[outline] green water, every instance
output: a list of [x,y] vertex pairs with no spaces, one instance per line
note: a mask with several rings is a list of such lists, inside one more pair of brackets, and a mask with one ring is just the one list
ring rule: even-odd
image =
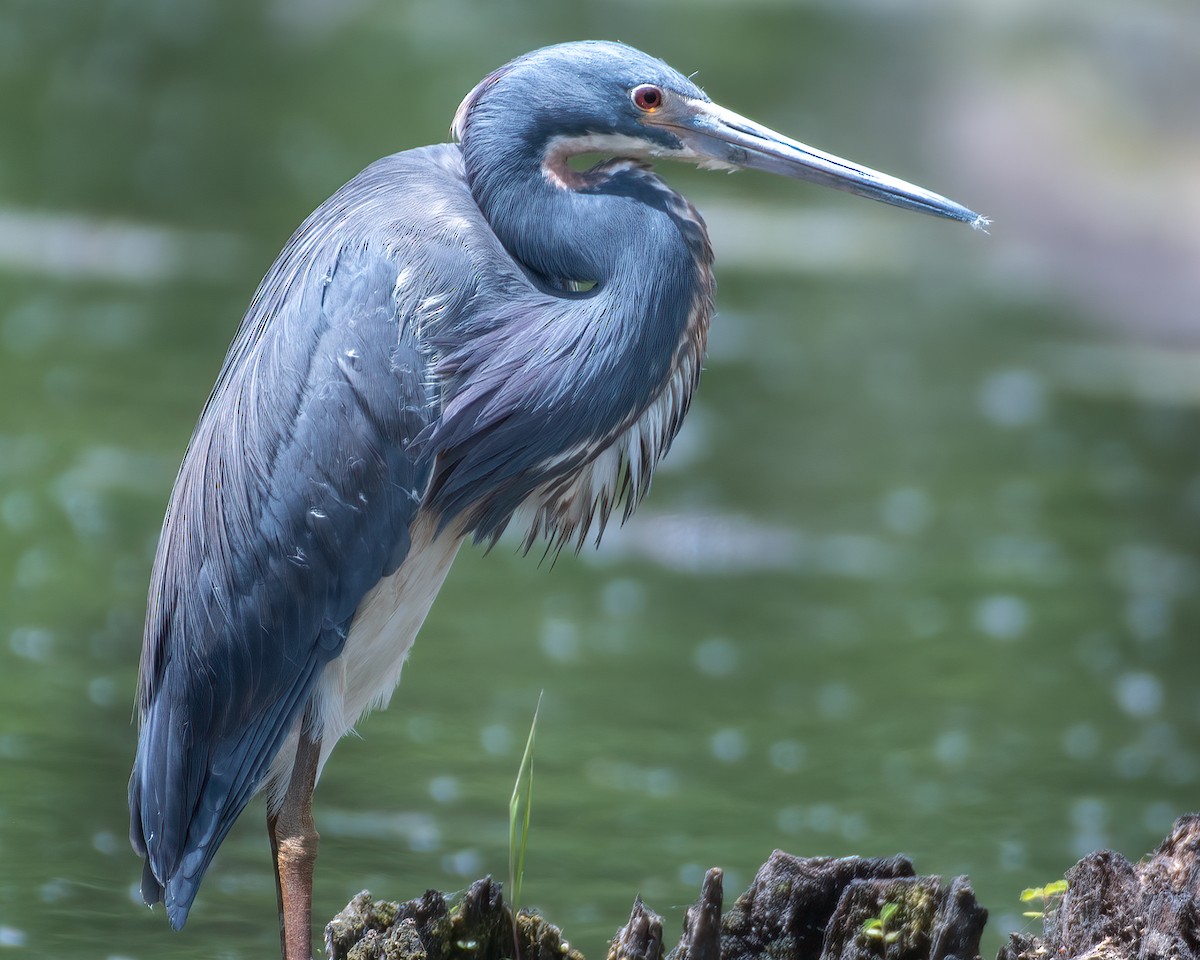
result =
[[[507,871],[507,803],[534,705],[543,690],[525,900],[546,910],[589,955],[599,955],[638,892],[676,930],[707,866],[723,865],[733,894],[775,846],[800,854],[910,854],[924,873],[969,874],[999,933],[1021,927],[1019,889],[1051,880],[1097,845],[1140,856],[1198,799],[1200,713],[1195,692],[1200,485],[1194,315],[1172,314],[1165,287],[1133,312],[1115,295],[1093,300],[1047,278],[1062,263],[1107,290],[1127,266],[1098,233],[1049,232],[996,169],[1027,165],[1026,184],[1069,195],[1075,173],[1045,162],[1041,142],[1005,143],[1012,156],[974,164],[955,78],[974,91],[1070,65],[1069,75],[1104,83],[1116,13],[1069,7],[1054,23],[863,5],[355,3],[73,3],[24,0],[0,12],[0,957],[250,957],[274,955],[273,887],[261,805],[252,805],[224,845],[182,935],[136,901],[140,864],[127,847],[124,789],[135,740],[130,718],[146,583],[165,499],[192,425],[255,283],[295,224],[332,189],[377,155],[442,138],[460,95],[504,59],[545,42],[587,36],[626,39],[692,72],[716,99],[821,146],[925,183],[997,218],[992,238],[793,183],[669,170],[672,182],[713,216],[720,308],[699,401],[641,513],[598,551],[543,567],[504,544],[488,556],[465,549],[429,618],[392,704],[339,746],[316,795],[322,837],[315,914],[328,918],[362,887],[397,899]],[[1123,109],[1134,112],[1174,75],[1196,70],[1165,30],[1139,56]],[[1165,150],[1200,141],[1195,123],[1144,116],[1138,133]],[[1186,25],[1192,14],[1167,2],[1145,6],[1155,25]],[[1166,229],[1137,238],[1149,250],[1176,250]],[[1111,148],[1127,129],[1118,121],[1094,135]],[[1137,229],[1173,218],[1166,198]],[[1179,319],[1170,340],[1145,318]]]

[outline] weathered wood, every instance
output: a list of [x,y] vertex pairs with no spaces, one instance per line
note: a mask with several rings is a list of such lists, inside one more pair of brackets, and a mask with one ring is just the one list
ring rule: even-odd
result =
[[998,960],[1124,960],[1194,960],[1200,956],[1200,816],[1188,815],[1176,821],[1171,833],[1149,858],[1135,865],[1112,851],[1095,852],[1077,863],[1067,874],[1068,889],[1058,904],[1052,904],[1046,912],[1043,937],[1013,935],[999,953]]
[[[706,874],[698,901],[686,911],[681,940],[665,960],[976,960],[987,913],[976,901],[967,878],[918,877],[906,858],[798,858],[776,850],[723,918],[722,871],[713,868]],[[1136,866],[1112,851],[1093,853],[1067,872],[1068,888],[1062,899],[1047,905],[1044,937],[1012,935],[997,960],[1200,960],[1200,815],[1179,819],[1171,834],[1151,857]],[[336,960],[583,960],[555,927],[533,912],[522,911],[514,921],[496,883],[486,877],[451,904],[435,891],[403,904],[375,901],[364,891],[326,927],[327,954]],[[610,945],[607,960],[664,960],[662,919],[636,898],[629,919]]]
[[707,872],[702,885],[701,894],[697,902],[686,910],[681,941],[668,956],[668,960],[721,960],[722,947],[721,936],[721,916],[723,901],[723,872],[718,868],[711,868]]
[[663,953],[662,930],[662,918],[646,907],[640,897],[636,895],[628,923],[619,930],[610,945],[607,955],[607,960],[662,960]]
[[845,890],[853,881],[890,879],[915,875],[911,864],[906,858],[798,858],[777,849],[759,870],[750,887],[737,900],[723,923],[722,960],[748,960],[759,957],[816,960],[821,956],[827,928]]
[[429,890],[419,899],[398,903],[374,900],[367,891],[360,892],[326,927],[326,954],[333,960],[502,960],[518,953],[522,960],[585,960],[564,941],[559,930],[536,914],[520,911],[515,922],[502,898],[500,885],[488,877],[475,881],[463,896],[449,903],[440,892]]

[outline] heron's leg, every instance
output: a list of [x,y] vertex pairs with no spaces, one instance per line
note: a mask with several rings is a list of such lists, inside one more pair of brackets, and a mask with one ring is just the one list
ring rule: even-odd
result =
[[279,868],[279,850],[276,834],[278,815],[271,812],[268,806],[267,828],[271,849],[275,883],[281,955],[282,960],[286,960],[285,917],[283,897]]
[[312,960],[312,884],[319,839],[312,816],[311,805],[320,754],[320,742],[312,740],[307,730],[301,729],[295,763],[289,784],[278,810],[267,819],[275,865],[277,899],[280,918],[281,953],[283,960]]

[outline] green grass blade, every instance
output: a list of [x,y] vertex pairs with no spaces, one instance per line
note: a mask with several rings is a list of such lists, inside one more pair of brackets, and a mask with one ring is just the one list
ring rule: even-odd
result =
[[533,752],[536,728],[542,700],[541,692],[538,699],[523,756],[521,761],[509,806],[510,833],[509,842],[509,880],[510,902],[514,918],[519,908],[530,825],[533,784]]

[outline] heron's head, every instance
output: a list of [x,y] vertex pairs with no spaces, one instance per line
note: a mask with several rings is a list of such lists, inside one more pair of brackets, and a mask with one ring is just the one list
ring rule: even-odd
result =
[[814,149],[713,103],[692,81],[662,61],[620,43],[591,41],[568,43],[542,48],[509,62],[479,83],[461,103],[452,128],[471,164],[495,156],[500,143],[520,143],[522,152],[565,186],[572,185],[566,161],[573,155],[599,152],[635,158],[676,158],[719,169],[751,168],[807,180],[911,210],[985,226],[988,221],[963,206],[920,187]]

